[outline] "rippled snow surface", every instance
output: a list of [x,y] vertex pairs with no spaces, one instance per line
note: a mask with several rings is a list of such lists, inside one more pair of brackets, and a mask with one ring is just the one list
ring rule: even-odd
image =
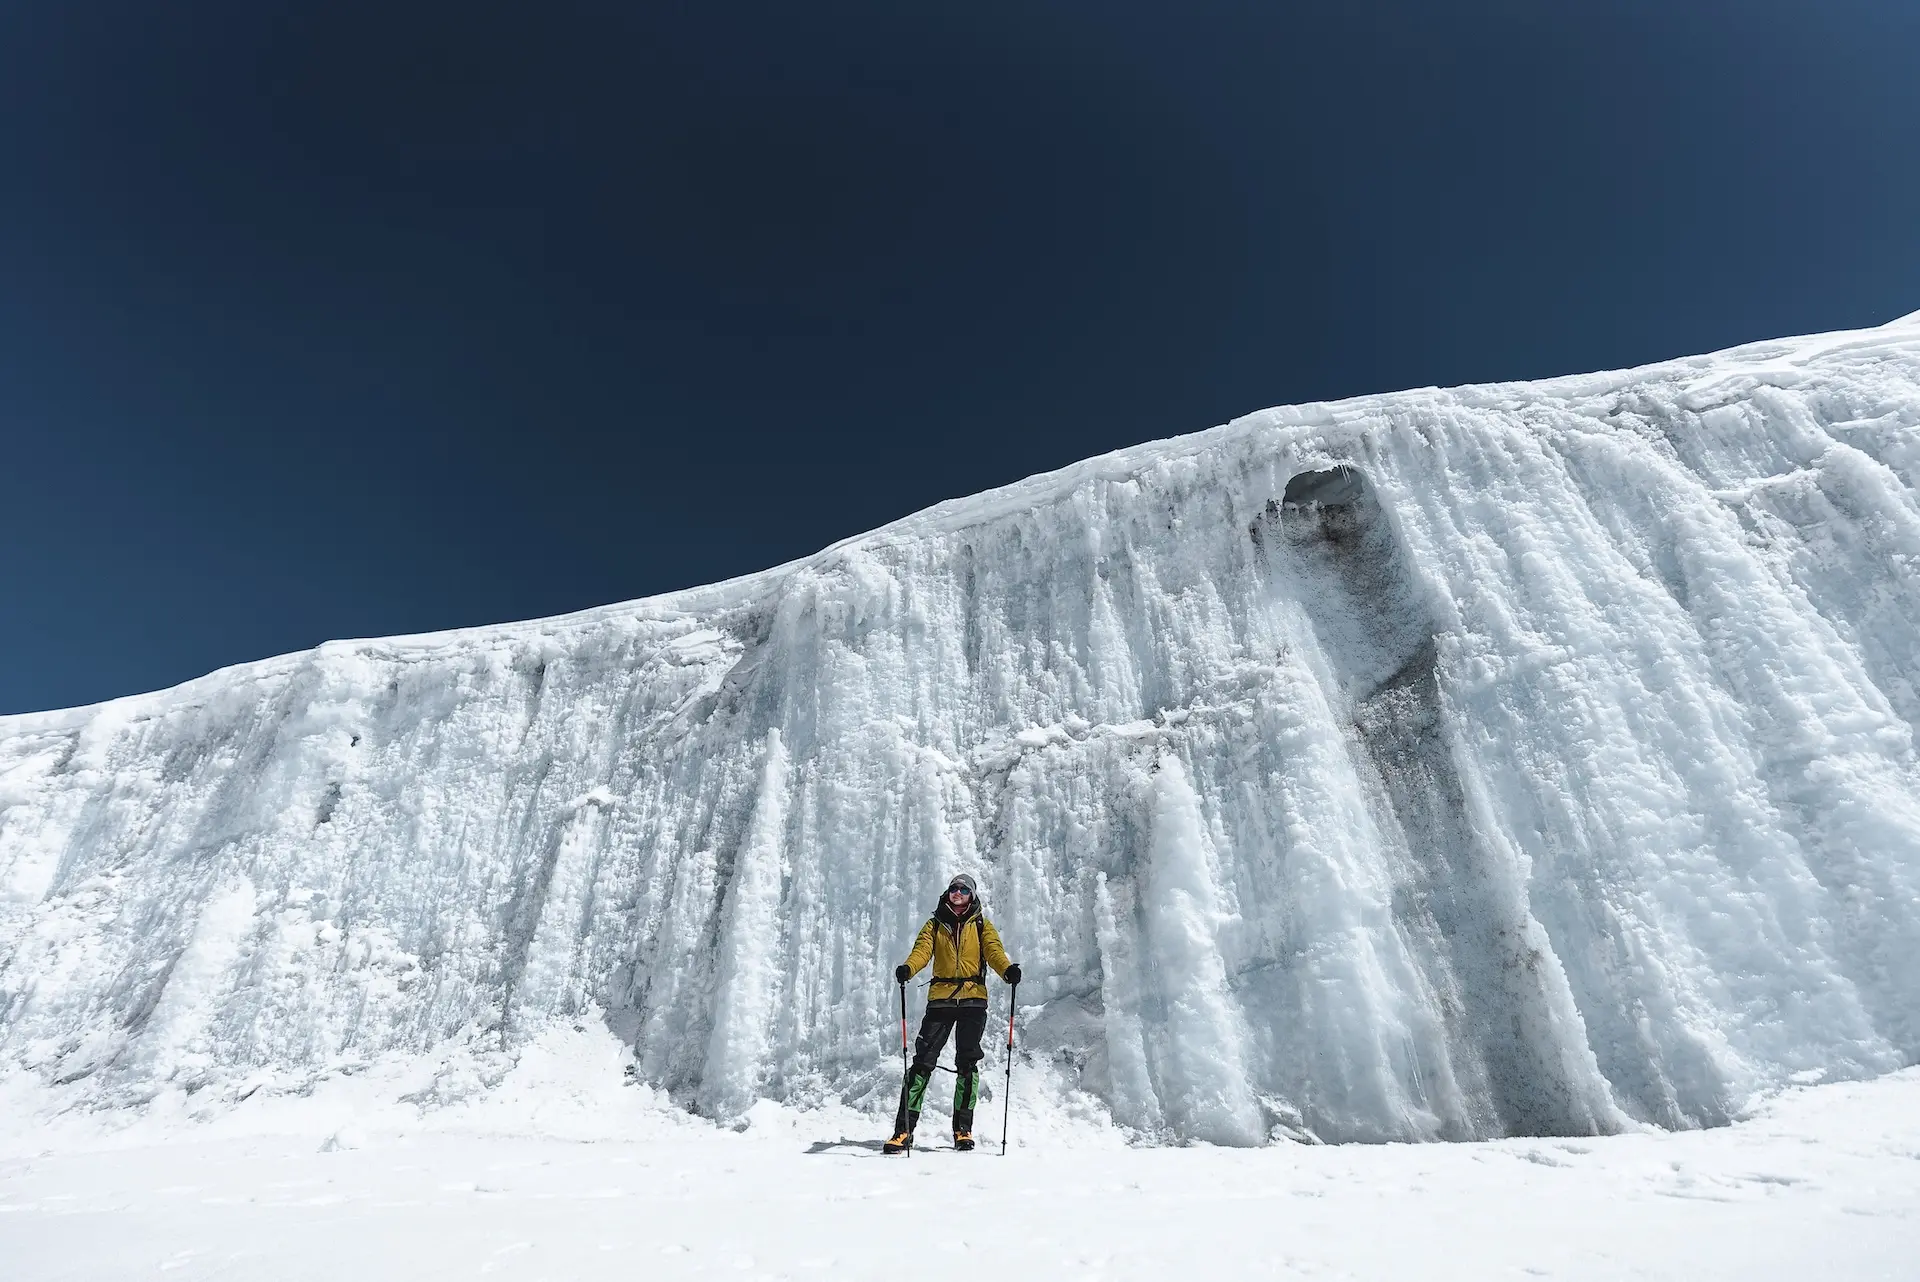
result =
[[1416,1140],[1714,1124],[1783,1081],[1874,1075],[1920,1060],[1920,340],[1913,317],[1881,329],[1769,343],[1633,371],[1277,409],[933,509],[800,562],[731,583],[557,619],[401,640],[338,643],[93,708],[0,719],[0,1060],[73,1104],[222,1108],[251,1092],[289,1093],[397,1056],[439,1066],[413,1094],[423,1105],[479,1091],[555,1022],[605,1021],[633,1050],[632,1074],[709,1116],[734,1118],[759,1098],[890,1108],[898,1077],[894,966],[950,870],[971,870],[1025,975],[1017,1099],[1161,1140]]

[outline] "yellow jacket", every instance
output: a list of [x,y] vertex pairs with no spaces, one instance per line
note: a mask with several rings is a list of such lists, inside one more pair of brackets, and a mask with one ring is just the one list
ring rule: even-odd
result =
[[974,906],[965,918],[955,922],[943,907],[922,927],[906,962],[910,973],[917,974],[931,959],[933,967],[928,1001],[983,1001],[988,997],[984,979],[988,965],[1003,978],[1010,962],[995,928]]

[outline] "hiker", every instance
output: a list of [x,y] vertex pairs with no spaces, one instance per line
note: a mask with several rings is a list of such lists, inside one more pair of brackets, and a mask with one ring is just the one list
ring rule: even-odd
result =
[[896,967],[895,978],[902,986],[931,961],[932,974],[925,1011],[903,1087],[893,1137],[882,1148],[891,1155],[909,1150],[929,1083],[949,1034],[955,1034],[957,1073],[953,1105],[954,1148],[958,1151],[973,1151],[973,1118],[979,1092],[978,1065],[982,1058],[981,1042],[987,1019],[986,967],[991,966],[1010,986],[1020,983],[1021,968],[1008,960],[997,931],[982,913],[975,880],[965,873],[953,877],[931,917],[920,930],[907,961]]

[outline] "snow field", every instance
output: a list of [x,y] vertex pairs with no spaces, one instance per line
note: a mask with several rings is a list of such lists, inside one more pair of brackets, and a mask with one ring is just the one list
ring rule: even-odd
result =
[[[245,1107],[212,1126],[152,1122],[50,1153],[0,1155],[0,1258],[16,1282],[99,1282],[149,1276],[319,1282],[452,1279],[741,1278],[1155,1278],[1180,1277],[1467,1281],[1501,1277],[1692,1282],[1910,1279],[1920,1235],[1920,1077],[1910,1071],[1876,1081],[1790,1090],[1747,1120],[1710,1131],[1443,1145],[1115,1148],[1109,1132],[1017,1120],[1011,1155],[925,1151],[903,1159],[875,1154],[882,1119],[832,1109],[803,1114],[762,1102],[740,1132],[691,1119],[640,1086],[629,1108],[597,1100],[618,1139],[560,1139],[491,1102],[492,1118],[439,1110],[340,1139],[325,1110],[237,1125]],[[570,1098],[552,1063],[522,1086],[548,1104]]]
[[1017,961],[1032,1106],[1145,1142],[1386,1141],[1593,1134],[1726,1123],[1755,1095],[1808,1075],[1865,1079],[1920,1062],[1920,392],[1920,322],[1874,330],[1768,343],[1632,371],[1272,410],[940,507],[763,575],[570,617],[419,638],[334,644],[94,708],[0,719],[0,1063],[41,1086],[36,1109],[218,1117],[412,1063],[418,1103],[465,1108],[555,1030],[599,1025],[630,1047],[638,1083],[729,1124],[767,1102],[884,1111],[898,1089],[892,969],[950,872],[971,869]]

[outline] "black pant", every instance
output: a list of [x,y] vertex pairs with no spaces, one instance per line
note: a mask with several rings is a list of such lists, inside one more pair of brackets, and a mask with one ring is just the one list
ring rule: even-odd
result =
[[953,1127],[956,1135],[971,1134],[979,1089],[978,1065],[983,1057],[981,1045],[988,1015],[984,1001],[975,1005],[928,1003],[916,1040],[915,1054],[904,1085],[896,1120],[896,1133],[910,1133],[916,1128],[929,1082],[949,1036],[954,1034],[957,1072],[954,1098]]

